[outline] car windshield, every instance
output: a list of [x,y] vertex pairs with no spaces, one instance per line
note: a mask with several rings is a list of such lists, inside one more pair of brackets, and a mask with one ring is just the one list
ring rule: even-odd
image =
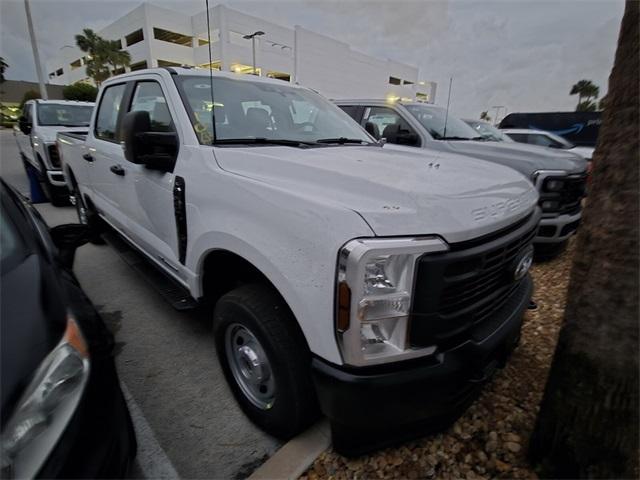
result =
[[69,127],[76,126],[88,126],[90,122],[93,109],[92,105],[83,105],[61,104],[50,103],[42,104],[40,102],[37,106],[38,124],[42,126],[65,126]]
[[[435,140],[455,139],[456,140],[468,140],[475,139],[479,137],[478,133],[472,128],[461,120],[449,114],[447,119],[446,110],[442,108],[431,106],[412,104],[404,107],[416,118]],[[446,132],[445,129],[445,118],[446,120]]]
[[[213,104],[209,78],[200,76],[176,76],[176,81],[186,101],[194,129],[201,144],[244,144],[263,145],[267,144],[316,145],[373,143],[371,137],[348,115],[318,94],[306,89],[258,81],[217,77],[213,77]],[[212,127],[212,105],[215,118],[215,133]]]
[[546,132],[542,135],[544,135],[548,137],[554,141],[558,143],[554,145],[556,149],[557,148],[566,149],[570,149],[575,147],[575,145],[568,141],[564,138],[558,135],[554,134],[550,132]]
[[498,129],[495,127],[487,123],[479,121],[468,121],[467,123],[481,136],[486,140],[504,142],[514,142],[514,141]]

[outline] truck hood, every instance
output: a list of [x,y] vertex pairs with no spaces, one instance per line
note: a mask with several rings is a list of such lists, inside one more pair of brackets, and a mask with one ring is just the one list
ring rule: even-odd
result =
[[578,146],[569,149],[569,151],[576,154],[587,160],[591,160],[593,156],[595,149],[594,147]]
[[497,163],[514,168],[529,178],[538,170],[563,170],[569,173],[581,173],[585,171],[587,166],[585,160],[578,155],[565,151],[555,150],[537,146],[518,143],[502,142],[456,141],[447,142],[451,152],[462,154]]
[[537,202],[537,193],[531,183],[516,171],[494,164],[451,154],[414,149],[416,152],[399,152],[372,146],[327,147],[304,149],[274,146],[239,148],[215,148],[215,157],[220,167],[225,170],[313,200],[318,204],[346,208],[358,213],[378,236],[418,235],[437,234],[449,242],[459,242],[487,234],[513,223],[530,212]]
[[79,127],[51,126],[38,126],[35,133],[38,139],[45,143],[55,143],[56,139],[57,133],[62,132],[76,133],[85,132],[89,131],[89,126]]

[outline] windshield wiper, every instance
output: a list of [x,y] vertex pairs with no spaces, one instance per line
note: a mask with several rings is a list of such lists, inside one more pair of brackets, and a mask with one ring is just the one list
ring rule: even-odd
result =
[[316,140],[317,143],[326,144],[339,144],[343,145],[348,143],[351,144],[358,144],[369,143],[364,140],[360,139],[343,137],[338,137],[336,138],[328,138],[320,139]]
[[315,142],[311,142],[298,140],[284,139],[277,139],[262,137],[257,137],[255,138],[229,138],[217,139],[212,143],[215,145],[273,145],[288,146],[302,148],[306,148],[317,144]]
[[467,137],[451,136],[447,136],[445,137],[438,137],[437,140],[460,140],[464,141],[477,140],[483,137],[475,137],[471,138]]

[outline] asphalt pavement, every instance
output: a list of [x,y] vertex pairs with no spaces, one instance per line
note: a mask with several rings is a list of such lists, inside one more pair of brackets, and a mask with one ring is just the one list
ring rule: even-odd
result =
[[[217,361],[211,330],[211,311],[177,312],[135,271],[108,245],[89,245],[82,246],[77,252],[74,269],[85,291],[98,308],[116,338],[117,344],[116,358],[119,372],[136,426],[139,444],[138,464],[133,476],[153,478],[246,478],[281,446],[279,442],[258,429],[246,419],[233,398]],[[17,146],[10,130],[0,130],[0,174],[4,180],[18,188],[21,192],[28,193],[28,182],[18,155]],[[46,203],[36,205],[50,226],[77,221],[74,207],[57,208]]]

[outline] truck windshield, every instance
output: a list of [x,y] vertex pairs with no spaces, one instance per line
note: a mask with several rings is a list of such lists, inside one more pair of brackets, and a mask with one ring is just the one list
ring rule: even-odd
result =
[[[432,106],[412,104],[413,105],[403,105],[423,126],[435,140],[444,140],[448,139],[455,140],[474,140],[479,138],[479,135],[468,125],[461,120],[449,114],[447,119],[446,116],[446,110],[442,108]],[[446,133],[445,130],[445,117],[446,118]]]
[[509,137],[498,129],[491,125],[485,122],[477,121],[466,121],[479,135],[485,139],[490,141],[509,142],[513,143],[514,141]]
[[[174,76],[183,96],[195,131],[201,144],[242,144],[263,146],[268,144],[283,145],[318,145],[373,144],[372,139],[353,119],[320,95],[306,89],[267,82],[218,77],[213,78],[214,104],[212,100],[209,77],[200,76]],[[212,117],[215,117],[215,140],[213,128]]]
[[39,103],[37,106],[38,124],[42,126],[64,126],[68,127],[85,126],[89,125],[93,109],[92,105],[77,105],[49,103],[43,104]]

